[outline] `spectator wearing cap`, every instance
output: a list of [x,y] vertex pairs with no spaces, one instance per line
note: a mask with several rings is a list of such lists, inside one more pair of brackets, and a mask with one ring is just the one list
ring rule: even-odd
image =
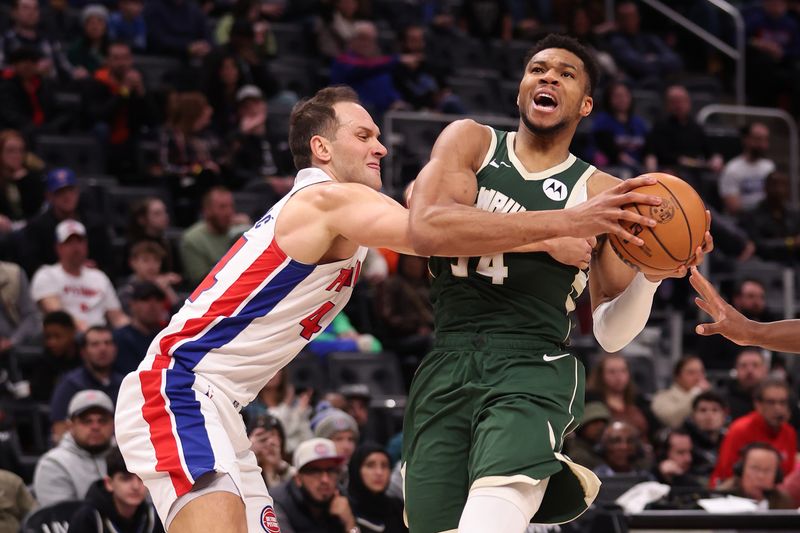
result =
[[36,155],[28,151],[25,140],[21,133],[15,130],[8,129],[0,132],[0,233],[5,233],[22,225],[41,211],[44,200],[44,177],[41,172],[44,164]]
[[117,350],[117,356],[114,367],[117,372],[124,375],[136,369],[146,353],[150,344],[166,323],[168,317],[165,311],[164,303],[166,299],[164,291],[156,284],[146,281],[139,281],[132,285],[130,305],[130,323],[120,328],[114,330],[113,335]]
[[53,82],[39,73],[38,66],[44,57],[38,49],[25,46],[16,49],[5,57],[7,67],[0,76],[0,127],[18,130],[29,138],[36,134],[57,131],[63,128],[65,119],[57,116]]
[[186,0],[159,0],[146,3],[144,14],[147,31],[148,51],[152,53],[195,59],[201,59],[208,54],[211,49],[211,42],[206,16],[196,3]]
[[270,197],[270,205],[287,192],[284,188],[276,187],[274,183],[292,172],[284,162],[287,160],[286,154],[288,147],[283,143],[274,146],[267,136],[268,106],[260,89],[254,85],[245,85],[236,92],[236,103],[237,129],[229,140],[229,151],[231,159],[230,187],[236,189],[261,181],[267,180],[270,186],[264,189]]
[[65,310],[73,316],[80,332],[93,325],[105,324],[106,320],[115,327],[122,327],[128,323],[128,318],[122,310],[114,288],[108,276],[100,270],[86,265],[88,248],[85,225],[75,220],[68,219],[61,222],[56,228],[56,234],[58,262],[52,265],[46,265],[39,268],[33,278],[31,286],[31,294],[43,313],[59,310]]
[[67,432],[56,447],[43,455],[38,461],[34,474],[33,486],[37,499],[43,507],[62,501],[83,499],[92,483],[106,476],[106,466],[105,457],[110,447],[114,429],[113,420],[114,407],[111,399],[100,390],[84,390],[74,396],[69,402],[67,412],[69,418],[67,424]]
[[84,504],[69,520],[70,531],[81,533],[163,533],[163,528],[153,506],[147,499],[147,490],[141,479],[128,471],[119,448],[115,446],[111,449],[106,457],[106,475],[92,484],[87,493]]
[[59,43],[40,31],[40,12],[38,0],[15,0],[11,13],[14,24],[3,36],[0,63],[11,63],[10,58],[15,51],[21,48],[28,48],[36,51],[38,57],[44,60],[37,64],[36,70],[41,76],[51,79],[57,79],[62,82],[85,77],[87,72],[81,68],[75,68],[71,65],[63,52]]
[[136,170],[136,143],[144,128],[153,124],[155,115],[141,73],[134,68],[132,51],[128,42],[114,41],[108,44],[103,66],[95,70],[91,81],[86,84],[85,92],[86,100],[86,118],[93,126],[95,132],[106,144],[108,151],[108,171],[115,175],[130,175]]
[[343,458],[339,455],[333,442],[323,438],[313,438],[300,444],[294,454],[294,466],[297,471],[293,479],[277,487],[272,491],[278,522],[283,533],[353,533],[359,531],[356,521],[347,499],[338,492],[337,483],[343,464]]
[[45,185],[46,189],[45,197],[49,206],[29,222],[23,232],[24,244],[20,256],[20,262],[30,276],[41,266],[55,263],[59,260],[56,251],[56,228],[60,222],[69,219],[79,221],[84,225],[88,247],[88,256],[98,267],[111,276],[115,275],[113,266],[114,262],[108,223],[102,215],[91,211],[85,206],[80,206],[80,194],[76,174],[70,168],[54,168],[47,173]]
[[597,451],[598,445],[611,419],[610,410],[601,402],[595,401],[586,404],[582,421],[578,429],[567,439],[566,444],[567,455],[575,462],[593,470],[604,462],[603,457]]
[[359,429],[355,419],[345,412],[334,408],[323,411],[321,417],[313,428],[315,437],[329,439],[335,444],[337,452],[343,459],[345,463],[348,463],[354,451],[359,438]]
[[142,53],[146,51],[147,45],[147,27],[143,13],[144,5],[143,0],[120,0],[117,11],[112,12],[109,17],[108,26],[108,34],[111,41],[125,42],[137,53]]
[[82,33],[69,47],[67,53],[68,58],[73,65],[83,67],[91,75],[104,64],[108,45],[107,27],[109,12],[102,4],[89,4],[83,8],[81,15]]
[[104,326],[93,326],[82,335],[80,347],[83,365],[65,374],[55,387],[50,403],[50,411],[53,440],[57,442],[68,427],[69,412],[65,407],[80,392],[86,390],[99,390],[109,397],[112,401],[116,402],[120,385],[125,376],[113,370],[117,352],[112,333],[110,329]]
[[296,472],[290,464],[283,459],[285,452],[285,435],[283,427],[279,419],[266,413],[255,417],[254,421],[249,424],[248,434],[251,444],[251,449],[255,455],[259,466],[262,471],[262,476],[268,488],[274,487],[291,479]]

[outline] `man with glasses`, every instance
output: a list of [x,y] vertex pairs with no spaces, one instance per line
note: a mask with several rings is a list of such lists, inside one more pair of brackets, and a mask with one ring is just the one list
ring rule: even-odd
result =
[[754,394],[755,411],[734,421],[721,445],[718,461],[709,483],[713,487],[720,481],[730,478],[733,474],[733,466],[740,458],[740,452],[747,445],[754,442],[762,442],[770,445],[778,451],[781,457],[781,469],[784,474],[790,473],[794,468],[797,445],[797,435],[795,430],[788,422],[790,414],[789,403],[789,387],[783,380],[768,378],[761,383]]
[[[337,453],[334,443],[330,439],[314,438],[305,441],[299,445],[294,454],[294,466],[297,472],[294,478],[271,491],[275,505],[275,509],[282,533],[360,533],[346,497],[340,494],[337,485],[344,458]],[[266,531],[271,531],[269,524],[265,524]]]

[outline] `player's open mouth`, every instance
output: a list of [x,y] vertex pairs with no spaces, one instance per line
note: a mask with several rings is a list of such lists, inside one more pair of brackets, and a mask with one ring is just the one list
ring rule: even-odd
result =
[[554,111],[558,106],[558,102],[555,95],[545,92],[540,92],[534,96],[533,101],[533,106],[537,111],[546,112],[548,113]]

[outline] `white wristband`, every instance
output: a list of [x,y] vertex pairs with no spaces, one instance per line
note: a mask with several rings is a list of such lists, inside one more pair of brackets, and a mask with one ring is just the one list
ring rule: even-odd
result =
[[600,304],[593,313],[593,329],[595,337],[603,349],[608,352],[615,352],[620,350],[633,340],[642,330],[646,324],[649,317],[654,295],[661,282],[651,282],[641,273],[637,273],[626,289],[611,301]]

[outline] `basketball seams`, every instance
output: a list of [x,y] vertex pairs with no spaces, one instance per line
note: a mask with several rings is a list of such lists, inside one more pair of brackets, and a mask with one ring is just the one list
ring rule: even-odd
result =
[[[685,222],[688,234],[688,242],[689,250],[686,261],[684,259],[684,264],[692,259],[693,252],[694,246],[693,248],[692,230],[690,222],[683,207],[683,206],[676,196],[667,185],[666,185],[659,179],[657,184],[664,188],[673,199],[680,210]],[[679,259],[675,258],[670,253],[670,257],[677,260]]]
[[[674,256],[668,248],[664,246],[657,234],[649,227],[644,227],[652,235],[656,242],[665,253],[672,259],[679,262],[682,260]],[[638,206],[638,204],[628,204],[633,206],[633,207],[640,215],[645,216],[641,211]]]
[[[643,266],[654,271],[665,272],[670,272],[672,269],[665,269],[649,265],[637,257],[634,257],[626,248],[619,237],[613,234],[609,236],[612,249],[621,261],[630,267],[638,271],[641,271],[640,265]],[[618,249],[618,246],[627,254],[630,259],[624,257],[622,252]],[[641,264],[635,264],[632,260],[638,261]],[[613,245],[616,240],[617,246]]]

